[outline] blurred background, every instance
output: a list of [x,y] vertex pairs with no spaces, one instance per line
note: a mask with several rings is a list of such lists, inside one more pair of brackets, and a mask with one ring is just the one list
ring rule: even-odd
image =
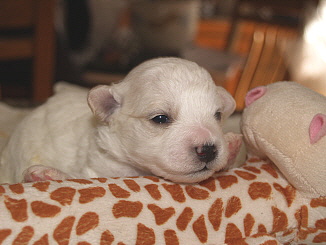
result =
[[148,59],[161,56],[175,56],[185,58],[196,62],[207,69],[211,74],[216,84],[225,87],[236,99],[238,112],[243,109],[245,93],[251,88],[282,80],[294,80],[326,95],[326,0],[143,0],[0,0],[0,96],[3,101],[24,101],[24,103],[42,103],[51,95],[54,83],[62,80],[87,87],[119,81],[136,65]]

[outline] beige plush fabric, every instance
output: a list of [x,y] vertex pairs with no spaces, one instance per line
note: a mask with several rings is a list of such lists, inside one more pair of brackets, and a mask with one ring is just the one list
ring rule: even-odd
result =
[[307,198],[289,184],[273,165],[255,158],[250,158],[245,166],[218,174],[213,178],[195,185],[182,185],[173,183],[154,177],[148,177],[105,179],[74,180],[6,185],[0,186],[0,244],[35,244],[185,244],[291,244],[317,244],[326,242],[325,224],[326,212],[326,201],[325,197]]
[[294,82],[279,82],[268,86],[264,94],[246,108],[243,114],[241,126],[246,142],[248,142],[250,151],[262,157],[267,157],[273,161],[292,184],[299,190],[308,193],[314,193],[318,195],[326,196],[326,137],[322,137],[318,142],[311,142],[313,133],[310,128],[316,115],[321,115],[320,122],[314,122],[321,124],[319,129],[322,136],[325,135],[326,122],[323,118],[326,114],[326,97],[317,93]]

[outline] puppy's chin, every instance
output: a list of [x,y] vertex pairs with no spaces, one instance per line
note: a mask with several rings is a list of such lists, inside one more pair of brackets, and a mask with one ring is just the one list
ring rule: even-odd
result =
[[195,183],[200,182],[207,179],[213,175],[216,171],[205,168],[205,169],[200,170],[195,172],[183,174],[167,174],[164,176],[161,175],[160,177],[162,177],[167,180],[178,183]]

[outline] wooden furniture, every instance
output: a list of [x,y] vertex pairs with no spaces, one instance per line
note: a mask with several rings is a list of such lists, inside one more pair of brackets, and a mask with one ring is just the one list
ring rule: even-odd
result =
[[[55,52],[55,37],[53,20],[54,18],[54,0],[0,0],[0,60],[2,63],[29,59],[32,63],[32,75],[30,83],[30,97],[35,102],[42,102],[52,94],[52,85],[54,77]],[[3,86],[5,78],[0,76],[0,84]],[[0,70],[5,68],[0,66]]]
[[237,75],[239,79],[238,80],[232,79],[234,80],[225,81],[227,87],[229,91],[235,98],[237,105],[236,110],[241,111],[244,107],[244,99],[247,92],[254,87],[265,85],[286,79],[287,71],[286,55],[285,52],[287,45],[296,38],[298,34],[295,30],[273,25],[258,25],[253,30],[252,39],[250,47],[242,42],[240,37],[236,39],[238,44],[233,44],[235,52],[238,51],[239,53],[244,52],[249,49],[246,61],[244,66],[239,68],[240,70]]
[[244,107],[244,99],[247,92],[252,88],[278,81],[283,80],[287,78],[287,65],[285,61],[285,50],[290,40],[293,41],[299,36],[303,26],[303,18],[307,3],[316,5],[318,1],[297,0],[273,0],[262,1],[256,0],[236,0],[234,7],[233,13],[225,19],[219,18],[201,20],[198,26],[198,30],[196,40],[196,46],[211,48],[243,57],[245,61],[241,64],[229,64],[232,66],[225,73],[225,79],[222,81],[216,81],[217,84],[225,87],[235,98],[237,105],[236,110],[241,111]]
[[209,19],[207,20],[202,20],[198,23],[196,39],[195,41],[198,46],[216,49],[219,50],[223,50],[227,48],[228,44],[228,39],[231,29],[231,22],[227,19]]
[[[264,23],[248,20],[239,20],[236,25],[232,25],[234,29],[231,40],[225,39],[230,37],[227,34],[231,32],[231,24],[223,21],[217,25],[218,20],[202,22],[199,26],[198,36],[196,40],[198,46],[207,47],[234,55],[237,55],[245,60],[245,62],[239,63],[230,63],[229,69],[224,72],[224,80],[218,79],[214,79],[217,84],[226,88],[235,99],[237,105],[236,110],[241,111],[244,107],[244,99],[247,92],[251,89],[255,87],[267,84],[285,79],[287,74],[287,65],[285,61],[285,49],[289,42],[297,38],[299,32],[296,28],[274,24]],[[221,27],[221,31],[216,31],[216,35],[213,35],[214,31],[218,26]],[[209,71],[214,74],[212,70]]]

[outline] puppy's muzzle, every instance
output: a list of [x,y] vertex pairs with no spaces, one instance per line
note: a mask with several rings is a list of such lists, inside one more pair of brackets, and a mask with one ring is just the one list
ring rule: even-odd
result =
[[200,147],[196,147],[195,149],[198,159],[202,162],[208,163],[214,160],[217,155],[217,150],[215,145],[210,145],[206,144]]

